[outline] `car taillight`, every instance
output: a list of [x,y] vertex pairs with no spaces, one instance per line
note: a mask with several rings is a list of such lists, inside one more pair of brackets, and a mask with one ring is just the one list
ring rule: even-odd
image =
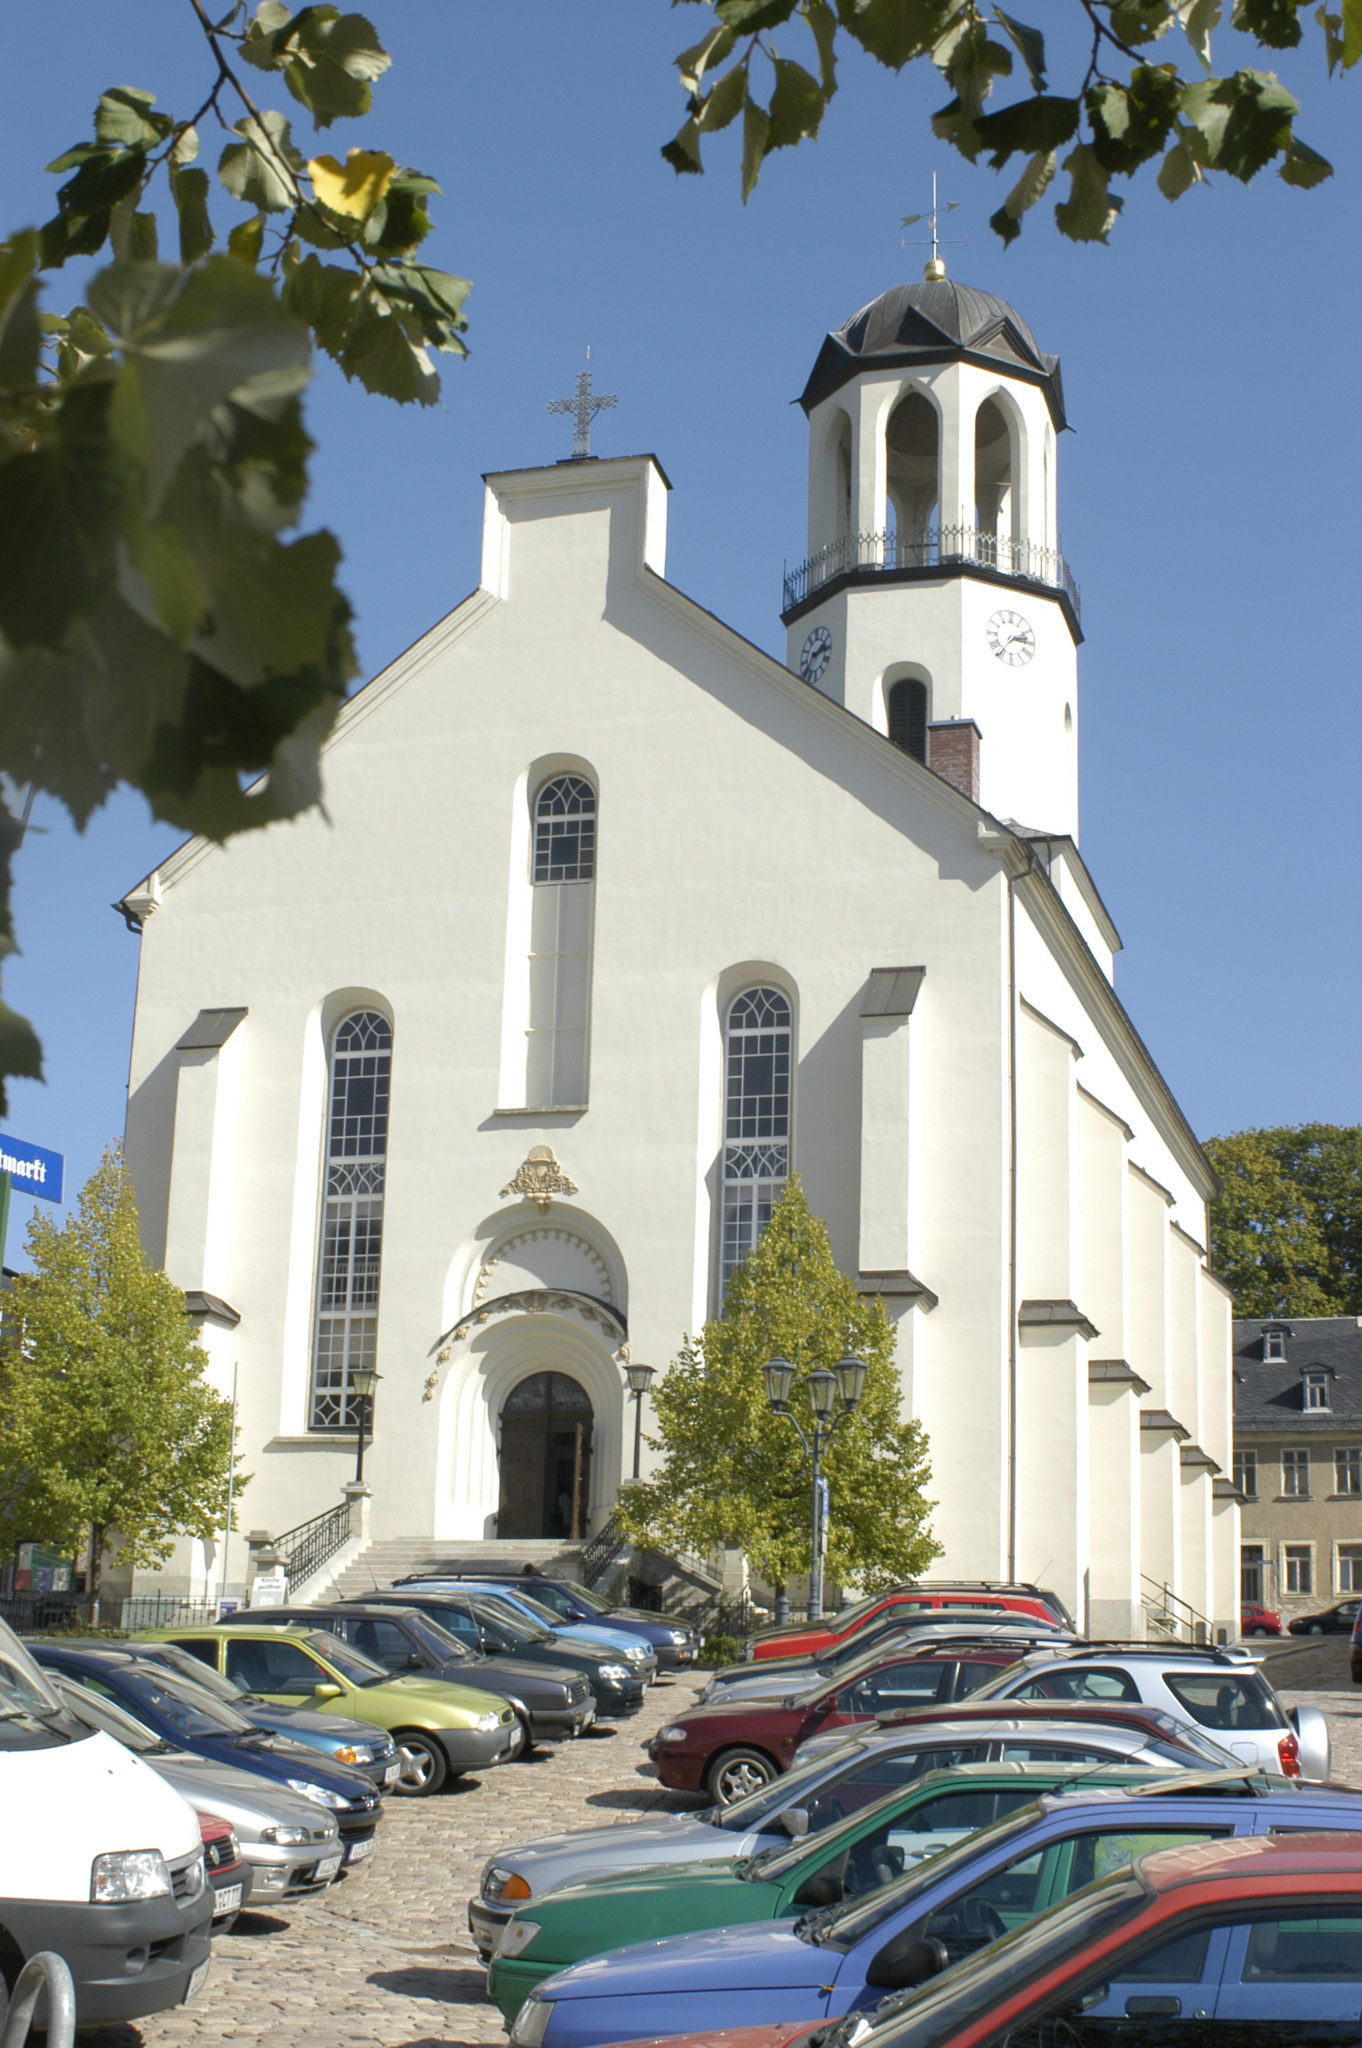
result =
[[1295,1736],[1289,1733],[1279,1738],[1278,1747],[1279,1760],[1282,1774],[1289,1778],[1299,1779],[1301,1775],[1299,1745]]

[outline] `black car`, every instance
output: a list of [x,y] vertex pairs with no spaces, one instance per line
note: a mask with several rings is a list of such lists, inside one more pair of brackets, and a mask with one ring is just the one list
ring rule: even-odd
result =
[[360,1770],[339,1764],[310,1747],[283,1736],[269,1734],[177,1672],[104,1643],[58,1644],[40,1639],[29,1646],[40,1666],[58,1671],[110,1699],[166,1741],[179,1748],[251,1771],[312,1799],[334,1815],[348,1862],[357,1842],[372,1840],[381,1817],[381,1799]]
[[[683,1622],[672,1620],[657,1612],[615,1604],[577,1582],[538,1572],[531,1566],[512,1571],[456,1567],[439,1573],[441,1583],[451,1579],[471,1579],[487,1584],[504,1581],[508,1589],[531,1597],[566,1623],[619,1625],[652,1645],[660,1670],[685,1668],[696,1663],[700,1642],[695,1630]],[[421,1574],[395,1581],[396,1589],[419,1588],[423,1582]]]
[[366,1594],[344,1605],[412,1607],[473,1649],[492,1656],[507,1655],[559,1673],[575,1672],[586,1677],[599,1718],[616,1718],[632,1714],[643,1704],[645,1682],[609,1649],[583,1641],[567,1641],[545,1628],[541,1629],[493,1595],[447,1587],[436,1593],[414,1588]]
[[[453,1683],[469,1685],[510,1702],[525,1729],[526,1744],[574,1738],[596,1718],[587,1676],[579,1671],[548,1672],[542,1665],[516,1658],[486,1655],[459,1640],[437,1621],[411,1606],[367,1600],[311,1607],[291,1606],[269,1609],[270,1620],[329,1630],[391,1672],[414,1672]],[[258,1621],[260,1615],[244,1611],[224,1618],[224,1623]]]
[[1329,1609],[1296,1617],[1288,1623],[1288,1632],[1294,1635],[1337,1634],[1352,1634],[1362,1601],[1354,1597],[1339,1602]]

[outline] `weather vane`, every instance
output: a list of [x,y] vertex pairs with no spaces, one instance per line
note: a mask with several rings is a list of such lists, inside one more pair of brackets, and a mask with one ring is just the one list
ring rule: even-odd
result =
[[574,397],[550,401],[547,408],[551,414],[571,414],[574,419],[573,461],[590,459],[590,435],[592,422],[599,411],[616,407],[618,403],[617,395],[594,394],[591,389],[590,346],[586,350],[587,367],[578,374]]
[[[924,279],[929,282],[944,280],[946,276],[946,265],[940,255],[939,222],[942,214],[948,215],[956,209],[960,202],[946,202],[944,207],[938,204],[937,189],[937,174],[932,172],[932,206],[930,211],[902,218],[901,226],[905,228],[925,221],[930,224],[931,259],[924,269]],[[967,246],[967,238],[962,238],[959,242],[945,244],[947,246]],[[925,247],[925,239],[914,245]]]

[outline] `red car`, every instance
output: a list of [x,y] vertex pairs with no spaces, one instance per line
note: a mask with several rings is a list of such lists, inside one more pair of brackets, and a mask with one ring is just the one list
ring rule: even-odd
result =
[[873,1595],[818,1622],[792,1623],[759,1631],[746,1641],[747,1654],[754,1658],[803,1656],[826,1650],[879,1616],[900,1609],[910,1613],[948,1615],[954,1607],[967,1610],[972,1621],[986,1614],[1013,1615],[1050,1625],[1071,1626],[1070,1619],[1055,1595],[1033,1586],[952,1586],[908,1585]]
[[1243,1602],[1241,1606],[1241,1636],[1281,1636],[1283,1632],[1283,1623],[1279,1614],[1257,1603]]
[[[1088,2048],[1121,2041],[1161,2048],[1176,2042],[1204,2048],[1298,2048],[1306,2042],[1355,2044],[1362,2040],[1362,1942],[1362,1835],[1242,1836],[1166,1850],[1119,1868],[914,1990],[888,1998],[876,2013],[852,2012],[834,2025],[768,2025],[670,2036],[667,2048],[798,2048],[816,2034],[821,2047],[902,2048]],[[924,1975],[942,1963],[924,1954]]]

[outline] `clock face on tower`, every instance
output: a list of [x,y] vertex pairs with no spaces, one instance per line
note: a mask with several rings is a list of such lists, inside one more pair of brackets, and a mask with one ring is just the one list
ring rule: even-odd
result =
[[1023,615],[1011,610],[998,610],[987,621],[986,636],[990,647],[996,658],[1011,666],[1020,666],[1030,660],[1035,651],[1035,632]]
[[816,683],[827,669],[832,654],[832,636],[827,626],[821,624],[810,632],[803,646],[800,659],[800,673],[805,682]]

